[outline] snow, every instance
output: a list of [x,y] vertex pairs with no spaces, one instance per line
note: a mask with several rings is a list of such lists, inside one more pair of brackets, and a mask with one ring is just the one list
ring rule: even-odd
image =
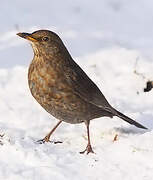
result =
[[[153,69],[153,56],[152,52],[153,42],[152,28],[153,4],[151,0],[146,1],[142,0],[129,1],[113,0],[94,1],[80,0],[74,1],[66,0],[62,2],[58,0],[56,1],[23,1],[16,0],[12,1],[4,0],[1,4],[0,8],[1,12],[0,17],[2,20],[0,31],[0,107],[0,179],[11,180],[68,180],[72,179],[77,180],[102,180],[100,179],[119,180],[150,180],[153,176],[153,113],[152,109],[153,105],[153,95],[152,91],[144,94],[143,89],[148,79],[153,80],[152,67]],[[86,148],[87,140],[86,129],[84,124],[72,125],[63,122],[53,135],[51,140],[61,141],[64,143],[56,144],[51,143],[39,144],[35,142],[44,137],[56,123],[57,120],[44,111],[33,98],[30,93],[27,82],[27,69],[33,54],[30,45],[25,41],[16,36],[16,33],[20,31],[30,32],[43,28],[55,31],[59,34],[70,51],[75,60],[84,70],[98,86],[111,104],[117,109],[149,128],[148,130],[142,130],[130,125],[115,116],[113,119],[107,118],[101,118],[93,120],[90,125],[92,143],[95,154],[83,155],[78,153]],[[139,76],[134,73],[136,62],[137,62],[136,70],[144,74],[146,78]],[[117,141],[113,142],[113,137],[118,134]]]

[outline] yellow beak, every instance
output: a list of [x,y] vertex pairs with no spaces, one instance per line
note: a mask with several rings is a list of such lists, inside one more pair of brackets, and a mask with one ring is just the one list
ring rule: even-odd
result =
[[28,40],[33,41],[31,42],[36,42],[37,41],[33,36],[32,38],[32,34],[26,33],[22,32],[24,33],[17,33],[17,35]]

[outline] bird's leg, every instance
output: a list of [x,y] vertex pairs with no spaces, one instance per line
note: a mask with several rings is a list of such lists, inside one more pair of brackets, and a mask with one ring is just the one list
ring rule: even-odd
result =
[[85,121],[86,126],[87,128],[88,142],[86,149],[84,151],[80,152],[82,154],[86,152],[88,153],[86,154],[93,153],[95,152],[92,150],[91,142],[90,144],[90,138],[89,125],[90,121]]
[[[41,139],[43,140],[39,140],[36,142],[43,143],[51,141],[50,140],[49,141],[50,137],[56,129],[62,122],[63,121],[59,121],[55,126],[45,137],[46,138]],[[63,143],[59,141],[60,142],[55,142],[55,144],[58,143]]]

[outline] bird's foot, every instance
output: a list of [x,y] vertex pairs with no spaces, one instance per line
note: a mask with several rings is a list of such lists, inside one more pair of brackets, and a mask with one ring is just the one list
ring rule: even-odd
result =
[[49,138],[51,137],[47,136],[46,137],[42,139],[37,141],[37,143],[42,144],[47,143],[45,142],[55,143],[53,144],[64,143],[61,141],[50,141]]
[[39,139],[41,140],[35,141],[39,144],[43,144],[47,142],[52,142],[50,140],[48,141],[45,140],[45,138],[43,139]]
[[48,139],[51,137],[47,135],[46,137],[42,139],[37,141],[37,143],[44,144],[42,143],[48,142],[52,142]]
[[89,144],[88,144],[85,150],[79,153],[82,154],[84,154],[86,151],[88,155],[90,153],[94,153],[94,151],[92,149],[91,145]]

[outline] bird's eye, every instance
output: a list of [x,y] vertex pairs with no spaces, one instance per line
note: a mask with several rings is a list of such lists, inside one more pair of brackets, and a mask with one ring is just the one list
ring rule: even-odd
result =
[[41,39],[44,41],[48,41],[50,39],[46,36]]

